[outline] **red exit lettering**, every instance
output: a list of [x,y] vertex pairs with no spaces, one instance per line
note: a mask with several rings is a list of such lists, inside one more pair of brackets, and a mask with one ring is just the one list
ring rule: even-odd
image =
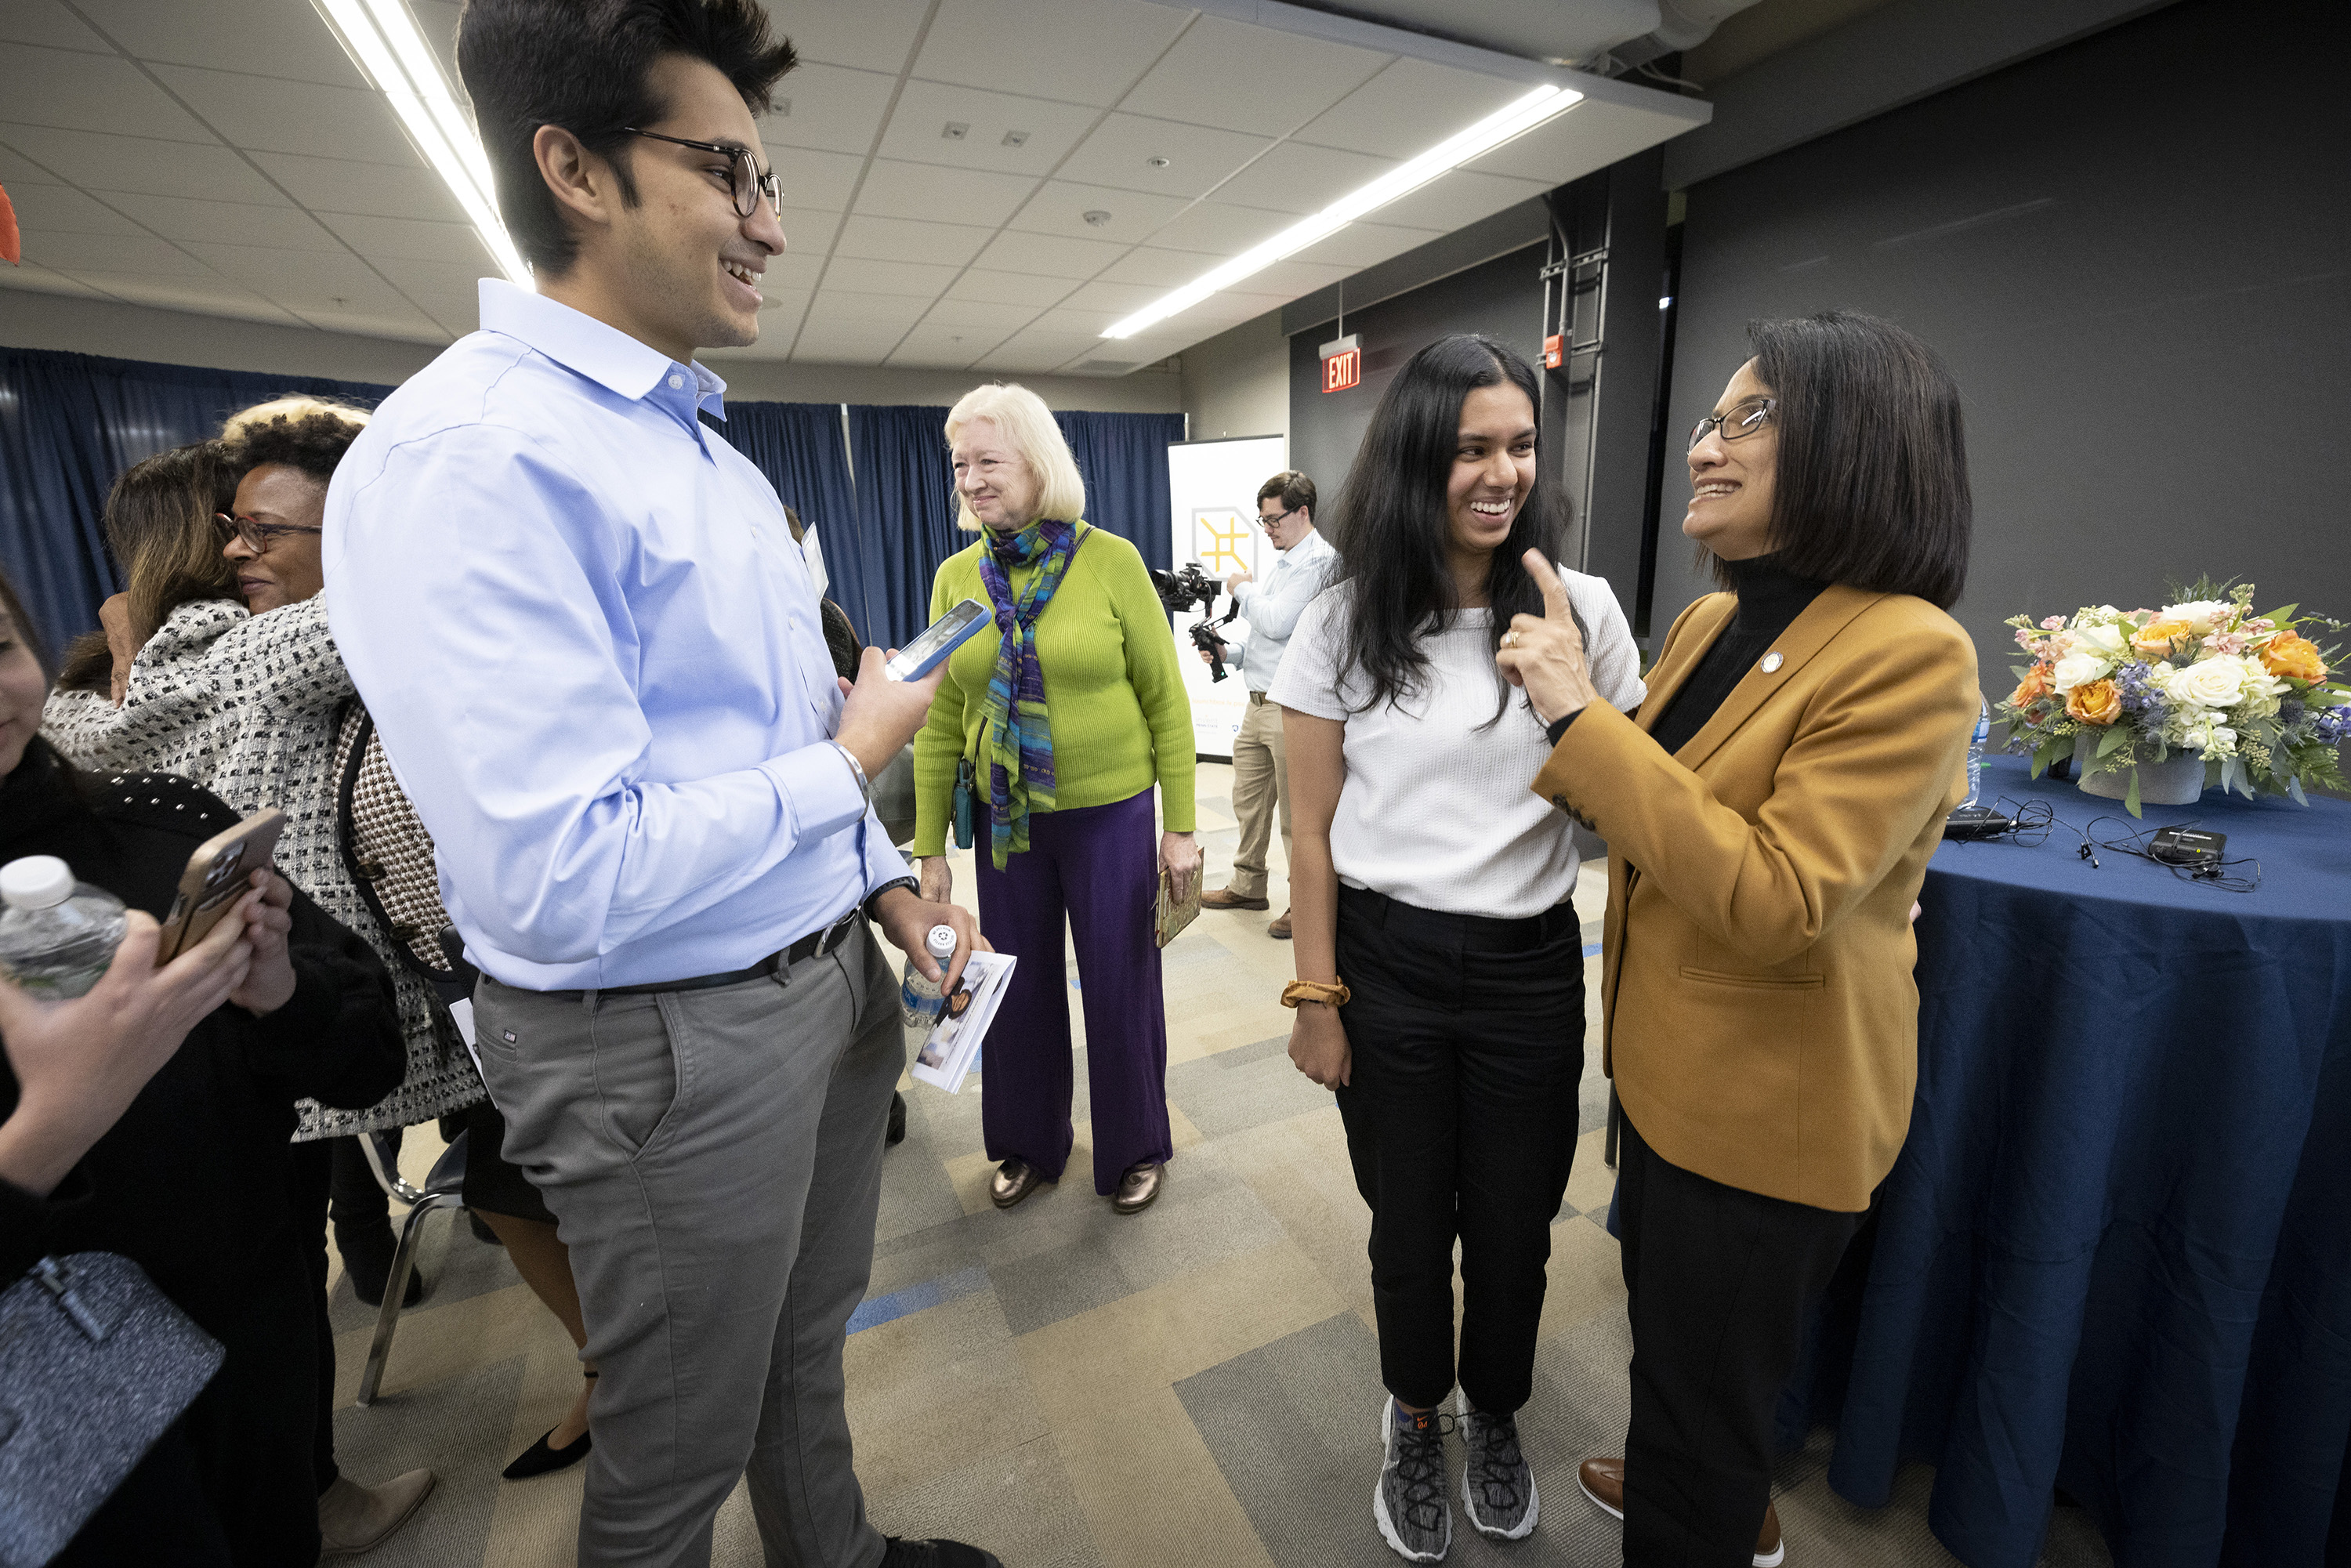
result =
[[1323,378],[1322,391],[1327,393],[1351,389],[1359,384],[1361,371],[1361,350],[1350,349],[1331,356],[1322,361]]

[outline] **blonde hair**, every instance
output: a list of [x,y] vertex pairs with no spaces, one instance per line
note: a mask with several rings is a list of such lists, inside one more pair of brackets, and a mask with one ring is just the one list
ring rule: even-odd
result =
[[224,442],[234,442],[251,429],[281,416],[294,422],[314,414],[328,414],[351,424],[364,427],[372,416],[369,410],[339,400],[299,394],[291,394],[238,410],[225,420],[219,437]]
[[[982,419],[992,423],[1040,482],[1036,517],[1064,521],[1079,520],[1084,510],[1084,486],[1073,455],[1048,405],[1036,394],[1019,384],[989,383],[963,395],[949,413],[946,423],[946,439],[952,444],[965,427]],[[980,531],[981,524],[956,491],[957,526],[965,531]]]

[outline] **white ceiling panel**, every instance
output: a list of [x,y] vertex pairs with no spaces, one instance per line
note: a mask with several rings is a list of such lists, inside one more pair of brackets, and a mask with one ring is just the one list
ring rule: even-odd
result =
[[1297,253],[1289,260],[1345,267],[1351,273],[1441,236],[1438,231],[1398,227],[1380,223],[1357,223]]
[[238,287],[207,270],[199,277],[158,275],[99,268],[72,269],[70,275],[105,294],[127,302],[163,308],[190,309],[246,319],[261,319],[293,325],[300,319],[249,291]]
[[1525,200],[1541,195],[1551,183],[1458,171],[1443,179],[1430,183],[1376,211],[1377,219],[1397,225],[1447,233]]
[[410,300],[421,305],[433,298],[455,298],[472,303],[478,300],[478,284],[484,277],[498,276],[496,268],[486,262],[408,258],[371,256],[366,260],[394,288]]
[[984,370],[1016,372],[1037,373],[1055,371],[1075,360],[1092,354],[1115,353],[1120,346],[1104,342],[1094,334],[1061,331],[1023,331],[988,351]]
[[1027,199],[1037,184],[1032,177],[877,159],[872,163],[856,201],[857,214],[948,222],[994,228],[1000,226]]
[[[277,0],[74,0],[76,7],[131,57],[152,62],[202,66],[297,80],[360,88],[366,80],[307,3],[298,6]],[[436,7],[414,6],[421,13]]]
[[902,334],[920,320],[930,301],[899,295],[870,294],[827,287],[817,293],[810,310],[815,322],[833,322],[880,329],[885,327]]
[[445,185],[420,162],[407,167],[262,152],[251,153],[252,162],[315,214],[339,213],[441,222],[465,222],[463,211]]
[[1040,307],[1029,304],[1003,304],[965,299],[946,298],[934,303],[922,320],[925,327],[968,332],[993,331],[998,339],[1031,322],[1040,312]]
[[980,255],[978,265],[991,269],[1031,273],[1039,276],[1084,279],[1094,276],[1125,249],[1119,245],[1058,236],[1007,231],[995,238]]
[[963,273],[943,296],[945,301],[961,300],[1031,307],[1039,310],[1056,302],[1071,291],[1073,281],[1061,277],[975,267]]
[[1294,214],[1230,205],[1213,200],[1196,203],[1151,237],[1154,247],[1205,253],[1211,258],[1201,265],[1203,272],[1218,258],[1246,252],[1299,222]]
[[294,313],[307,323],[320,329],[446,344],[454,335],[422,311],[410,306],[381,310],[298,310]]
[[382,96],[370,89],[274,79],[191,67],[161,65],[151,68],[168,88],[233,146],[373,163],[411,164],[416,162],[397,118]]
[[921,78],[1095,105],[1111,105],[1182,32],[1188,19],[1184,10],[1137,0],[942,0],[913,73]]
[[999,331],[984,333],[977,329],[925,326],[915,328],[890,353],[885,363],[898,366],[959,370],[969,365],[1007,334]]
[[786,207],[801,207],[838,212],[846,210],[865,161],[860,156],[806,149],[772,149],[774,166]]
[[760,324],[763,341],[779,333],[787,339],[794,326],[806,312],[813,293],[807,289],[763,289],[760,311]]
[[1688,127],[1672,118],[1586,100],[1538,128],[1465,166],[1467,170],[1537,180],[1552,186],[1582,176],[1653,146]]
[[780,291],[812,290],[828,265],[826,253],[813,250],[806,254],[787,253],[768,259],[760,286],[763,294],[771,297]]
[[14,0],[0,10],[0,42],[33,45],[76,50],[112,53],[111,46],[56,0]]
[[7,286],[34,291],[92,298],[105,298],[99,291],[66,275],[37,265],[29,258],[6,273]]
[[[482,268],[476,276],[496,275],[494,260],[468,225],[330,213],[319,221],[369,260],[408,259],[440,262]],[[259,243],[276,244],[271,240],[256,240]]]
[[11,122],[188,141],[210,141],[215,140],[194,118],[127,59],[23,45],[12,45],[0,52],[0,117]]
[[796,361],[837,363],[877,363],[901,340],[903,331],[888,328],[845,322],[813,320],[792,347],[790,357]]
[[969,262],[989,240],[989,231],[983,227],[858,214],[846,221],[834,248],[834,256],[852,259],[896,260],[960,266]]
[[193,244],[186,248],[223,276],[289,309],[304,314],[337,311],[365,314],[396,313],[409,308],[403,297],[369,265],[350,254],[285,251],[256,246]]
[[959,267],[885,260],[865,259],[834,268],[828,281],[831,286],[867,294],[917,297],[925,303],[935,300],[944,287],[960,272]]
[[789,100],[789,114],[763,116],[758,122],[759,132],[770,156],[785,146],[862,154],[870,150],[882,127],[897,79],[896,75],[810,62],[789,74],[774,89],[778,101]]
[[1394,57],[1212,16],[1202,16],[1121,103],[1123,111],[1278,137],[1287,134],[1332,106],[1389,63]]
[[1241,205],[1277,210],[1301,215],[1318,212],[1397,166],[1397,160],[1287,141],[1275,147],[1216,189],[1216,199]]
[[0,124],[0,141],[54,172],[56,175],[84,189],[167,195],[198,194],[227,201],[283,204],[287,198],[238,153],[225,146],[78,132],[46,128]]
[[[902,68],[920,33],[931,0],[780,0],[768,10],[775,31],[788,37],[804,62],[820,62],[894,73]],[[797,72],[784,78],[777,91],[789,94],[798,78]]]
[[1274,264],[1243,281],[1242,287],[1249,292],[1276,295],[1283,301],[1330,285],[1350,275],[1353,268],[1340,265],[1291,259]]
[[[1017,230],[1131,244],[1148,237],[1186,208],[1187,202],[1180,198],[1054,180],[1042,185],[1010,222],[1009,226]],[[1088,222],[1089,213],[1102,215],[1103,222]]]
[[345,244],[310,214],[297,207],[207,201],[188,197],[101,193],[101,199],[136,217],[141,225],[168,239],[178,242],[258,245],[293,250],[345,251]]
[[1061,306],[1041,313],[1027,330],[1033,335],[1066,334],[1082,336],[1090,334],[1096,336],[1132,311],[1100,308],[1081,308]]
[[0,144],[0,184],[13,191],[33,184],[58,184],[66,183],[57,175],[6,146]]
[[[883,157],[1041,177],[1057,165],[1102,115],[1099,109],[961,86],[909,79],[877,152]],[[946,135],[946,127],[958,124],[968,128],[959,140]]]
[[1296,141],[1403,160],[1414,157],[1532,91],[1528,81],[1485,77],[1418,59],[1401,58],[1296,133]]
[[798,256],[820,260],[831,252],[842,220],[841,214],[787,206],[782,212],[780,221],[787,238],[787,256]]
[[67,185],[29,185],[11,193],[11,202],[28,246],[35,237],[54,234],[93,235],[143,235],[148,231],[95,196]]
[[1133,249],[1098,275],[1103,281],[1147,285],[1161,290],[1181,287],[1195,280],[1215,264],[1195,252],[1166,250],[1145,245]]
[[47,266],[69,272],[93,269],[138,274],[159,277],[201,277],[210,273],[205,263],[189,251],[150,235],[100,235],[72,233],[56,233],[38,236],[37,253],[29,243],[26,251]]
[[1122,318],[1150,304],[1166,291],[1162,287],[1112,281],[1098,278],[1077,287],[1059,304],[1064,308],[1110,311],[1114,318]]
[[[1059,172],[1060,178],[1189,199],[1202,196],[1274,143],[1269,139],[1133,115],[1112,114],[1078,149]],[[1154,167],[1153,159],[1166,159],[1165,166]]]

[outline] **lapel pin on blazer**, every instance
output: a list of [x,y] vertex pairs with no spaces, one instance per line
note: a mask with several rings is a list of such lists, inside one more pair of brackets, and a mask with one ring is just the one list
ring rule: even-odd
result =
[[1772,674],[1781,668],[1784,661],[1782,655],[1776,650],[1768,653],[1761,661],[1760,667],[1764,674]]

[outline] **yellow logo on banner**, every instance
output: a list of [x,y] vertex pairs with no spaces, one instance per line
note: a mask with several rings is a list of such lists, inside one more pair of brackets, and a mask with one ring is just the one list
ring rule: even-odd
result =
[[1247,553],[1250,539],[1250,524],[1233,507],[1196,508],[1194,513],[1194,555],[1211,574],[1221,577],[1233,570],[1250,570]]

